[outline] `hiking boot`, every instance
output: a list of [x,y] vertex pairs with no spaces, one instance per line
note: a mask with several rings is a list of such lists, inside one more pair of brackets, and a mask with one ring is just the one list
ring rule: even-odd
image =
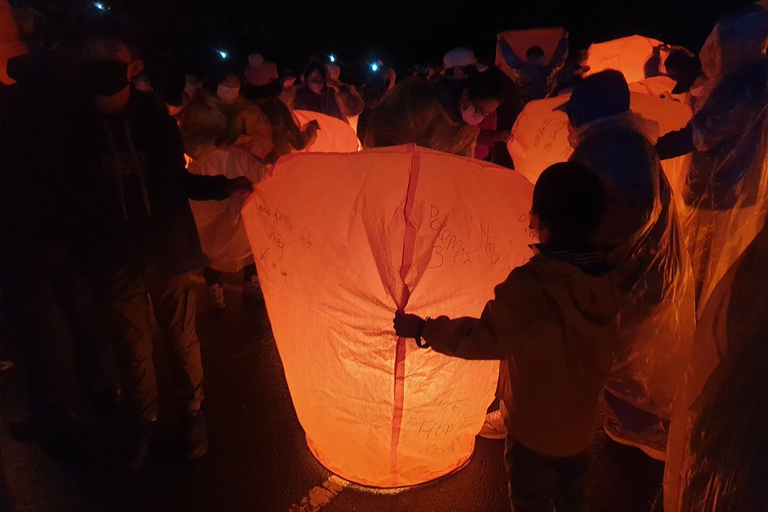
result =
[[258,277],[257,275],[252,275],[249,281],[244,282],[243,287],[243,295],[250,298],[255,299],[260,299],[262,295],[261,289]]
[[487,413],[485,422],[477,435],[483,438],[490,439],[506,439],[507,431],[503,416],[500,409]]
[[208,450],[208,444],[206,430],[206,424],[202,409],[195,411],[188,411],[186,415],[183,434],[183,440],[182,454],[185,459],[190,460],[198,458],[206,454]]
[[656,426],[635,430],[629,430],[623,428],[617,418],[610,416],[605,419],[603,426],[606,435],[615,442],[627,446],[631,446],[639,449],[651,458],[662,462],[666,460],[666,449],[668,433],[659,422]]
[[225,308],[224,291],[220,284],[216,283],[207,287],[207,295],[209,307],[216,310],[220,310]]

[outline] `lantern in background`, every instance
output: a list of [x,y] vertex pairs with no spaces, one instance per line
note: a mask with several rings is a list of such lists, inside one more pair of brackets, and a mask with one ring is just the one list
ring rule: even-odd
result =
[[[559,42],[566,34],[565,30],[560,27],[555,28],[545,28],[507,31],[497,34],[497,40],[505,39],[509,44],[516,55],[523,59],[525,58],[527,50],[534,46],[538,46],[542,48],[547,61],[551,60]],[[515,73],[509,66],[503,56],[503,55],[497,43],[495,62],[497,67],[514,79]]]
[[391,326],[395,310],[407,307],[409,312],[421,315],[479,316],[494,287],[531,256],[527,226],[533,187],[517,173],[483,162],[408,145],[366,150],[355,154],[293,154],[282,158],[245,203],[242,213],[255,258],[268,313],[297,415],[305,431],[310,450],[324,466],[347,480],[374,487],[395,487],[419,484],[459,469],[468,462],[497,384],[498,361],[462,361],[417,347],[413,340],[397,339]]
[[300,127],[313,120],[317,121],[320,127],[317,133],[317,138],[315,142],[303,150],[303,152],[357,152],[360,148],[360,144],[355,131],[349,124],[341,120],[318,112],[302,110],[294,110],[293,113]]
[[[201,246],[206,257],[210,259],[208,266],[224,272],[236,273],[253,260],[251,250],[240,215],[244,200],[236,196],[219,201],[199,201],[189,200],[198,230]],[[266,168],[253,154],[232,145],[228,150],[217,149],[196,160],[188,159],[188,169],[192,174],[213,176],[222,174],[230,178],[245,176],[255,183],[264,177]]]
[[12,7],[7,0],[0,0],[0,83],[9,85],[16,82],[7,73],[7,68],[8,60],[14,57],[26,54],[27,52],[26,46],[21,42],[20,37],[19,28],[14,19]]
[[588,50],[588,58],[585,64],[590,67],[585,76],[609,69],[616,69],[623,73],[628,83],[641,81],[645,79],[644,66],[646,62],[651,56],[655,47],[665,43],[654,39],[638,35],[634,35],[600,43],[593,43]]
[[[507,146],[514,163],[514,168],[534,184],[539,175],[551,164],[567,160],[573,151],[568,140],[568,117],[564,112],[553,110],[569,100],[570,94],[556,97],[528,102],[512,128],[512,135]],[[647,119],[658,122],[661,135],[684,128],[692,117],[692,111],[687,105],[671,100],[632,92],[630,96],[630,106],[631,110]],[[685,177],[683,172],[685,156],[662,161],[665,172],[679,202],[678,207],[683,207],[682,202]]]

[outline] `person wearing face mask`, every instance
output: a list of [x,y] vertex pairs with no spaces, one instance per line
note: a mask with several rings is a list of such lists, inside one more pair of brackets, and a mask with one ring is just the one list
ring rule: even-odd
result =
[[476,143],[481,130],[480,124],[489,116],[493,115],[500,103],[502,95],[501,85],[495,76],[484,73],[477,73],[469,79],[431,82],[417,76],[406,79],[391,90],[372,114],[364,139],[364,147],[382,147],[410,143],[459,155],[473,157]]
[[149,322],[152,310],[179,377],[177,395],[184,420],[179,434],[184,458],[192,459],[207,453],[207,439],[201,407],[203,373],[199,343],[195,330],[195,291],[189,274],[202,266],[203,256],[188,199],[222,200],[233,195],[247,195],[252,189],[251,181],[244,177],[229,179],[225,176],[197,176],[186,171],[183,146],[176,122],[152,95],[135,90],[129,83],[144,69],[130,30],[105,19],[89,27],[81,42],[81,102],[71,105],[72,114],[66,118],[69,124],[59,135],[62,154],[57,155],[63,175],[70,181],[69,188],[78,218],[81,260],[92,271],[102,294],[107,322],[112,331],[125,372],[125,385],[132,421],[125,463],[130,470],[139,468],[147,461],[158,416],[158,389],[152,354],[155,327]]
[[70,168],[62,158],[69,148],[64,135],[72,130],[72,109],[67,107],[74,101],[72,69],[77,67],[78,47],[69,40],[62,40],[52,47],[41,47],[9,71],[16,83],[0,87],[0,207],[0,286],[3,296],[2,312],[13,325],[13,333],[26,369],[29,418],[8,424],[9,433],[18,440],[80,448],[93,440],[93,427],[86,401],[92,398],[99,411],[117,405],[122,397],[118,371],[110,338],[101,316],[93,284],[88,278],[88,263],[81,257],[83,236],[79,211],[81,203],[77,198],[79,175],[77,166]]
[[267,163],[275,163],[280,157],[295,151],[300,151],[311,145],[316,140],[319,125],[316,121],[307,123],[303,126],[298,125],[291,112],[280,98],[284,90],[284,81],[280,79],[276,64],[266,60],[259,54],[252,54],[249,58],[249,65],[245,71],[245,81],[241,90],[242,96],[258,105],[268,118],[272,129],[272,141],[274,149],[266,158]]
[[348,122],[350,117],[358,116],[363,110],[365,105],[363,100],[354,88],[339,81],[329,76],[328,71],[325,64],[315,61],[311,61],[304,70],[304,84],[296,89],[293,99],[287,103],[290,109],[307,110],[322,113]]
[[[244,176],[256,183],[266,175],[266,166],[273,153],[272,128],[269,119],[258,106],[240,95],[241,82],[238,76],[231,74],[219,81],[215,96],[207,93],[200,94],[185,108],[179,123],[186,154],[193,160],[189,165],[190,172],[201,175],[224,174],[231,178]],[[259,299],[261,293],[252,254],[239,213],[243,202],[234,198],[220,203],[212,204],[206,201],[192,201],[191,203],[206,260],[203,274],[207,285],[207,303],[211,309],[217,310],[225,307],[224,291],[220,283],[222,272],[236,273],[243,272],[243,296]]]

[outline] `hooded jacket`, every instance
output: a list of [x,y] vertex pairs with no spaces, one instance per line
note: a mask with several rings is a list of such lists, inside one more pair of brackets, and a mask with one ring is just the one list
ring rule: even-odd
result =
[[124,113],[105,117],[94,110],[82,111],[76,119],[76,125],[65,137],[65,154],[58,156],[66,174],[69,200],[78,207],[80,241],[78,249],[84,261],[93,268],[109,273],[131,265],[147,265],[170,277],[202,267],[203,257],[196,228],[188,200],[221,200],[227,197],[226,176],[198,176],[189,173],[185,167],[184,149],[176,122],[151,95],[134,91]]
[[326,86],[321,94],[317,94],[310,89],[308,85],[300,86],[295,92],[292,104],[288,105],[290,108],[298,110],[306,110],[318,112],[349,122],[348,118],[359,115],[363,110],[365,105],[362,99],[352,86],[341,84],[338,91],[330,87]]
[[452,89],[457,85],[464,89],[461,81],[446,82],[436,85],[420,77],[412,77],[403,81],[386,94],[382,102],[374,111],[369,121],[364,140],[364,147],[385,147],[410,143],[437,150],[462,156],[472,157],[475,151],[476,141],[481,129],[478,125],[468,125],[461,121],[457,107],[461,92]]
[[591,445],[598,419],[600,394],[611,367],[613,346],[617,337],[620,296],[611,273],[595,277],[587,274],[574,264],[538,254],[525,265],[512,271],[506,280],[495,288],[495,298],[486,304],[480,319],[469,318],[451,319],[440,317],[426,322],[422,336],[438,352],[466,359],[502,360],[508,366],[509,382],[503,383],[502,398],[509,413],[506,423],[510,436],[528,448],[545,455],[559,457],[575,455]]

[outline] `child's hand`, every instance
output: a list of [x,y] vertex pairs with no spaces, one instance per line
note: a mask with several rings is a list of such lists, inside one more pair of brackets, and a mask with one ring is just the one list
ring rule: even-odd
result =
[[397,311],[393,323],[394,329],[397,336],[404,338],[420,338],[423,331],[425,320],[418,316],[417,315],[407,314],[401,311]]

